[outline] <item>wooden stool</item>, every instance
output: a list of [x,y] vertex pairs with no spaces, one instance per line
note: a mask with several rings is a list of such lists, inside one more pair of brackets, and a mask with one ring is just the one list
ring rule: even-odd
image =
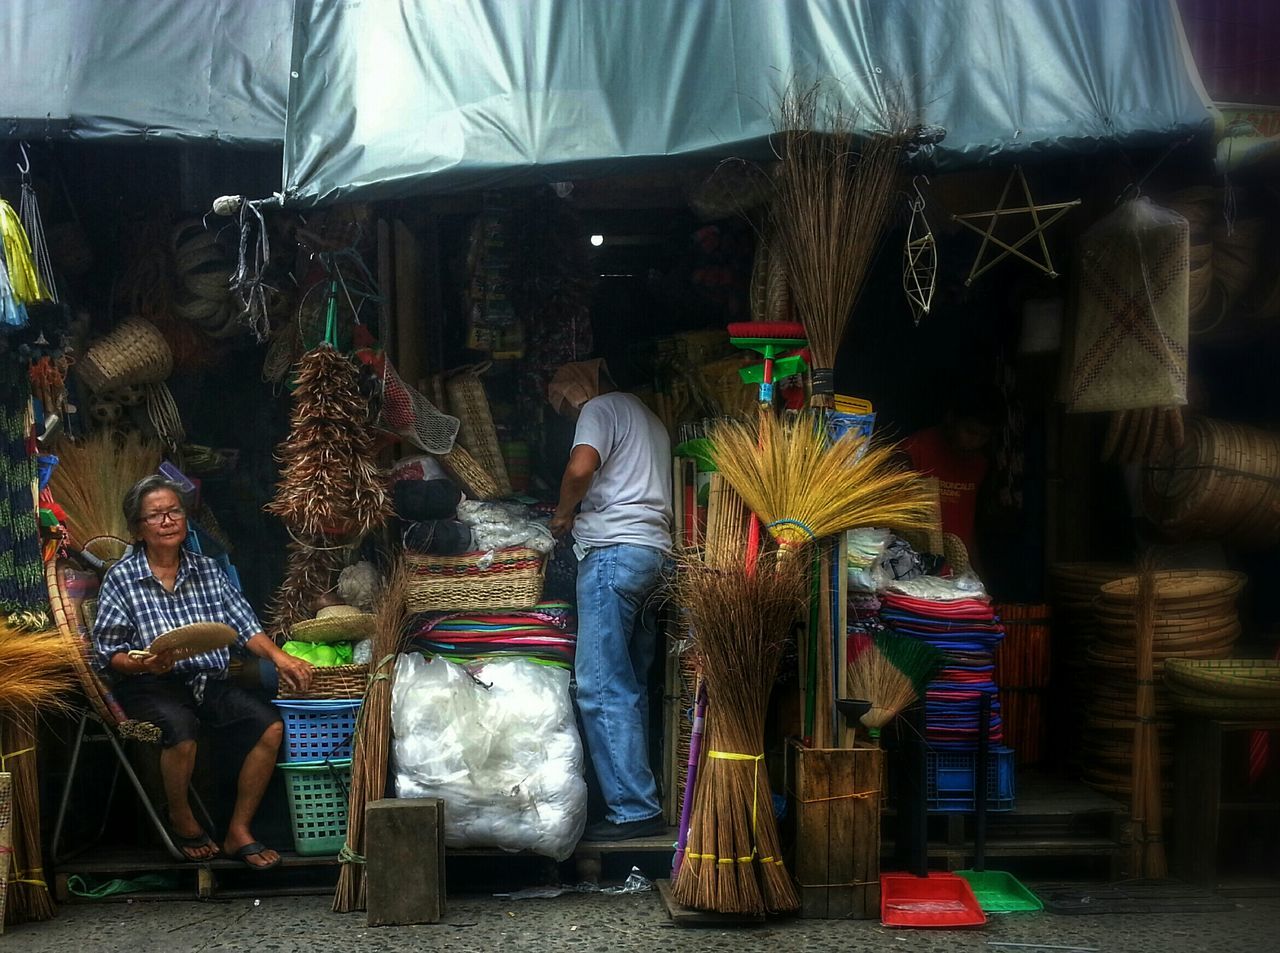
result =
[[1211,888],[1216,887],[1220,818],[1223,809],[1263,809],[1265,805],[1222,801],[1222,737],[1224,733],[1259,730],[1280,731],[1280,719],[1229,720],[1180,711],[1177,716],[1175,743],[1175,873],[1187,882]]
[[367,921],[369,926],[438,923],[445,914],[444,801],[432,798],[408,799],[380,799],[367,804],[365,815],[365,840],[367,887]]

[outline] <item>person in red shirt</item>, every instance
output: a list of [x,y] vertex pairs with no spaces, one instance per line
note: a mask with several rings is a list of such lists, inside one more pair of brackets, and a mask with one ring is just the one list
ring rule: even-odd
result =
[[976,549],[976,515],[979,492],[990,466],[986,450],[993,437],[998,416],[998,400],[994,392],[979,388],[958,390],[941,424],[916,432],[904,441],[902,448],[909,458],[912,468],[924,475],[938,478],[940,494],[942,527],[944,532],[953,534],[961,540],[973,559]]

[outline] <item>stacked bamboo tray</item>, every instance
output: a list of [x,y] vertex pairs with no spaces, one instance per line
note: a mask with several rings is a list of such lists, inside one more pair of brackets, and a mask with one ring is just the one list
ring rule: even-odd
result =
[[1056,712],[1054,739],[1061,754],[1069,764],[1079,764],[1082,739],[1075,713],[1081,712],[1088,699],[1088,648],[1096,640],[1098,631],[1093,604],[1103,585],[1132,573],[1132,567],[1114,563],[1074,562],[1054,564],[1050,570],[1053,616],[1053,664],[1054,704]]
[[1265,547],[1280,541],[1280,435],[1243,425],[1201,418],[1190,420],[1183,447],[1168,451],[1160,461],[1146,470],[1143,488],[1143,506],[1147,516],[1171,536],[1181,539],[1228,539],[1241,546]]
[[1165,666],[1164,677],[1170,701],[1175,708],[1215,718],[1243,719],[1280,717],[1280,661],[1249,659],[1200,660],[1186,659],[1169,659]]
[[[1104,584],[1095,603],[1098,637],[1088,650],[1088,700],[1084,707],[1083,772],[1085,780],[1098,789],[1126,800],[1130,799],[1137,688],[1135,643],[1137,576],[1131,576]],[[1154,618],[1153,669],[1155,684],[1155,715],[1160,735],[1161,763],[1167,789],[1171,781],[1173,704],[1163,676],[1166,661],[1177,659],[1224,659],[1230,655],[1241,631],[1235,604],[1247,577],[1235,572],[1200,570],[1156,572],[1156,604]]]

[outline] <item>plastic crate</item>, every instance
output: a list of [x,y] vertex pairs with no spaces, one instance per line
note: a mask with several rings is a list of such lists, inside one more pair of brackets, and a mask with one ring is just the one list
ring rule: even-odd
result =
[[348,803],[351,778],[351,759],[344,759],[326,763],[310,764],[296,764],[282,763],[278,765],[285,777],[288,794],[289,810],[295,851],[300,855],[336,855],[345,843],[348,821]]
[[[975,772],[977,753],[973,751],[956,752],[932,750],[927,752],[927,802],[929,811],[948,813],[972,813],[975,809]],[[987,810],[997,812],[1013,810],[1015,805],[1015,761],[1013,749],[1002,746],[991,746],[988,757]]]
[[361,700],[342,700],[308,699],[284,700],[276,699],[275,704],[280,711],[284,722],[285,741],[281,760],[286,763],[300,764],[347,758],[353,756],[354,734]]

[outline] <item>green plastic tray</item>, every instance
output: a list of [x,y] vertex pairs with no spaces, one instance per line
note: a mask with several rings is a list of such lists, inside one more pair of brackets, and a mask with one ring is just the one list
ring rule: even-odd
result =
[[989,913],[1039,912],[1043,910],[1043,902],[1018,880],[1007,872],[993,871],[960,870],[955,872],[968,882],[983,911]]

